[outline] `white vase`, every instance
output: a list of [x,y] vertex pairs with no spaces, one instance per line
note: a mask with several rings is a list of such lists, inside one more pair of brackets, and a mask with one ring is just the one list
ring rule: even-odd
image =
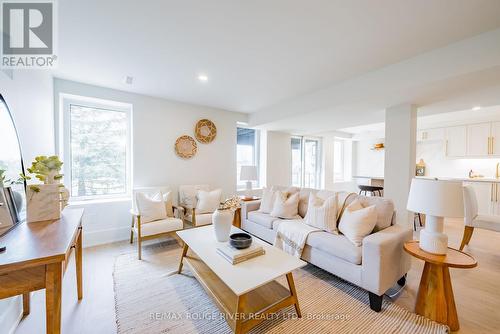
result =
[[230,233],[234,215],[234,211],[230,209],[226,210],[217,210],[213,213],[212,218],[212,222],[214,226],[215,236],[217,241],[221,242],[225,242],[229,240]]
[[60,184],[40,184],[27,187],[27,221],[32,222],[50,220],[59,219],[61,211],[60,198]]

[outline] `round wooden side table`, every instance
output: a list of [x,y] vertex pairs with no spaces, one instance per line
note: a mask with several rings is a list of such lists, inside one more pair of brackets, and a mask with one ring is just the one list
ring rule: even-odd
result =
[[460,268],[464,269],[476,267],[478,262],[471,256],[463,252],[449,247],[447,255],[438,255],[429,253],[419,248],[419,241],[409,241],[404,244],[405,251],[415,257],[424,261],[425,263],[419,287],[415,309],[416,313],[423,316],[440,323],[448,325],[453,332],[459,330],[459,324],[449,271],[449,268]]

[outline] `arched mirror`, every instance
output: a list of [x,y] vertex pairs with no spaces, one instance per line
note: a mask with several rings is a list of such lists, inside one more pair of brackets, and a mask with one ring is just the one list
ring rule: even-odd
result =
[[2,95],[0,95],[0,236],[6,233],[20,223],[25,220],[26,212],[26,199],[25,197],[26,183],[20,176],[24,171],[20,145],[14,122],[7,105]]

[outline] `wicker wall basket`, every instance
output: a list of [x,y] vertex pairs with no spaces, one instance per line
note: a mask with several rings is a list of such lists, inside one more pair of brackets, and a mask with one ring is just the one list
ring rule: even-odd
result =
[[215,138],[217,134],[217,129],[214,123],[211,121],[207,119],[202,119],[197,122],[197,123],[195,127],[195,136],[197,140],[201,143],[208,143],[212,142]]
[[185,159],[189,159],[193,157],[197,152],[197,146],[196,142],[192,137],[187,135],[183,135],[178,138],[177,139],[175,143],[175,151],[178,156]]

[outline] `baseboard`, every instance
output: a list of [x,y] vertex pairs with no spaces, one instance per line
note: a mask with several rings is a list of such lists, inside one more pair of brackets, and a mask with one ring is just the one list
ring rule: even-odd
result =
[[0,316],[0,334],[14,334],[23,316],[22,303],[22,296],[17,296],[6,300],[8,303]]
[[126,240],[130,238],[130,227],[119,227],[121,228],[107,229],[95,231],[89,231],[87,232],[84,228],[83,243],[83,247],[91,247],[111,243]]

